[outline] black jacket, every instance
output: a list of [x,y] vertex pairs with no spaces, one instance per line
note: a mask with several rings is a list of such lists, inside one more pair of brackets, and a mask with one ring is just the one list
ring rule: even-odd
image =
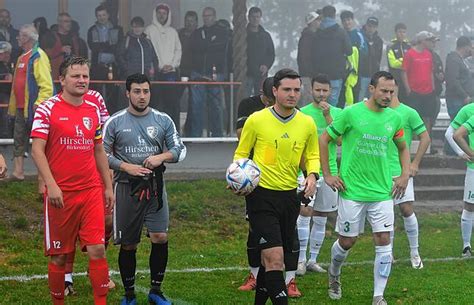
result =
[[359,75],[365,77],[370,77],[376,72],[380,70],[380,65],[383,52],[383,41],[378,34],[378,32],[375,32],[374,35],[370,36],[366,33],[365,27],[364,25],[362,32],[367,43],[368,51],[367,55],[361,55],[359,62]]
[[261,26],[259,26],[258,31],[254,32],[250,31],[247,26],[247,75],[257,77],[261,75],[259,69],[261,65],[266,65],[270,69],[274,62],[275,57],[275,53],[273,41],[269,33]]
[[313,43],[316,36],[316,32],[313,32],[306,27],[302,32],[298,44],[297,62],[298,64],[299,74],[303,77],[314,77],[313,72],[314,66],[312,52]]
[[320,29],[316,32],[316,36],[313,42],[313,52],[312,50],[314,68],[315,74],[322,73],[327,74],[330,80],[343,79],[346,77],[346,58],[352,54],[352,45],[349,37],[345,30],[341,28],[338,24],[334,25],[324,29]]
[[157,73],[159,68],[158,65],[158,61],[152,42],[143,33],[141,36],[137,36],[130,32],[129,32],[123,41],[119,44],[117,59],[122,80],[128,76],[135,73],[143,73],[152,78],[155,76],[150,74],[150,69],[153,68],[154,72]]
[[182,53],[180,65],[180,75],[189,77],[191,73],[192,67],[192,55],[193,51],[190,45],[192,32],[189,36],[186,33],[184,28],[183,28],[178,31],[178,33],[182,48]]
[[228,67],[228,56],[230,48],[232,47],[231,42],[231,36],[228,30],[216,24],[209,27],[201,27],[195,30],[191,36],[190,48],[193,50],[192,57],[192,71],[209,76],[212,74],[212,67],[215,66],[218,73],[225,73],[232,67]]
[[474,97],[474,80],[472,75],[468,67],[463,59],[456,51],[452,51],[447,55],[446,60],[445,68],[446,90],[446,97],[453,98],[459,98],[464,100],[467,97]]
[[99,33],[97,28],[97,24],[95,24],[89,28],[87,35],[87,43],[91,51],[91,65],[98,65],[98,59],[99,53],[108,53],[116,55],[117,48],[123,39],[123,29],[119,26],[109,25],[109,40],[106,42],[99,42]]

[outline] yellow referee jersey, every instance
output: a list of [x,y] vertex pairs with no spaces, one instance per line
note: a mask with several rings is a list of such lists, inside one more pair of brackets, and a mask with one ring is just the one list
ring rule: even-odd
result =
[[234,156],[234,160],[244,158],[248,158],[252,148],[254,152],[253,160],[261,170],[261,175],[259,185],[265,188],[273,190],[290,190],[297,187],[297,175],[301,158],[304,155],[305,166],[308,173],[319,173],[320,167],[318,136],[315,124],[312,118],[296,110],[293,115],[288,118],[283,119],[270,107],[254,113],[249,117],[245,123],[237,149]]

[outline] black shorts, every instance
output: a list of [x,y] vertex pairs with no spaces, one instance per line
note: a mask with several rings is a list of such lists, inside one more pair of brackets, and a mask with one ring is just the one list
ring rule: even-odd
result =
[[162,195],[163,207],[159,208],[158,198],[152,195],[149,200],[143,197],[140,201],[138,196],[130,196],[130,183],[116,183],[115,188],[116,203],[113,216],[114,240],[114,244],[128,245],[137,244],[140,242],[143,226],[145,224],[149,233],[167,233],[169,222],[169,213],[166,190],[164,186]]
[[427,94],[422,94],[411,92],[406,103],[408,105],[416,110],[422,118],[436,119],[440,110],[440,102],[438,98],[433,93]]
[[300,204],[297,199],[296,193],[296,189],[288,191],[277,191],[266,189],[258,186],[251,194],[247,196],[247,209],[253,240],[258,243],[258,249],[265,249],[282,246],[285,252],[290,251],[294,248],[295,240],[296,236],[295,232],[296,228],[296,222],[299,214]]

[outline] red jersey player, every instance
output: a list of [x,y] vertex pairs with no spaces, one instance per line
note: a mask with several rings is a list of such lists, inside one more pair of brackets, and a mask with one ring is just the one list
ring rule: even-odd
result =
[[[85,93],[82,100],[90,102],[94,104],[99,108],[100,121],[102,127],[110,117],[109,113],[106,106],[103,96],[97,91],[90,89]],[[65,276],[65,295],[75,295],[76,293],[73,287],[73,266],[75,258],[75,250],[67,255],[66,263]],[[111,235],[113,225],[112,212],[110,209],[105,209],[105,242],[106,248]],[[42,198],[46,188],[44,181],[40,175],[38,175],[38,192]],[[109,289],[115,288],[115,283],[109,278]],[[54,97],[60,97],[61,92]]]
[[45,224],[45,253],[51,258],[48,267],[48,278],[53,304],[64,304],[64,279],[66,255],[74,250],[77,237],[81,243],[81,247],[86,249],[89,256],[89,276],[93,290],[95,304],[105,304],[108,291],[108,266],[105,258],[104,235],[104,205],[102,200],[106,200],[105,208],[111,208],[114,203],[114,198],[107,160],[102,143],[100,115],[98,106],[84,99],[84,94],[87,93],[89,80],[89,60],[79,57],[71,57],[61,65],[59,78],[64,92],[44,102],[36,109],[31,136],[33,140],[32,155],[39,172],[46,184],[46,190],[44,198]]

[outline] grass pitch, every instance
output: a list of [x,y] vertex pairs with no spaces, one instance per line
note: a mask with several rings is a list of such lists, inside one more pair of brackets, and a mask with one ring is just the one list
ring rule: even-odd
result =
[[[208,180],[191,182],[171,182],[167,184],[171,213],[169,271],[164,278],[163,291],[176,304],[253,304],[253,293],[239,292],[237,288],[247,275],[245,244],[248,225],[244,219],[244,201],[225,190],[225,182]],[[422,270],[413,270],[408,260],[409,251],[401,217],[397,215],[397,220],[394,255],[396,259],[386,291],[385,296],[389,304],[474,304],[474,260],[459,260],[462,245],[459,224],[459,215],[455,213],[434,214],[419,212],[421,256],[426,259]],[[42,205],[37,198],[34,182],[0,184],[0,271],[0,304],[51,304],[45,277],[47,270],[47,258],[43,257]],[[359,240],[351,252],[342,273],[343,297],[340,301],[331,301],[327,296],[327,275],[311,273],[296,281],[303,294],[302,298],[290,301],[291,304],[370,304],[372,299],[374,250],[371,235],[366,233]],[[145,304],[149,285],[148,264],[149,242],[145,236],[137,253],[138,261],[137,292],[139,304]],[[66,304],[93,304],[91,288],[87,277],[80,274],[75,277],[74,285],[79,295],[66,298]],[[329,260],[330,248],[336,237],[330,226],[318,261],[326,264]],[[118,288],[109,293],[109,304],[118,304],[123,294],[118,273],[112,273]],[[110,270],[118,270],[117,261],[118,248],[112,245],[107,252]],[[87,269],[87,260],[85,256],[77,253],[75,271],[79,273]],[[39,275],[38,279],[30,279],[35,275]],[[25,278],[6,279],[20,276]]]

